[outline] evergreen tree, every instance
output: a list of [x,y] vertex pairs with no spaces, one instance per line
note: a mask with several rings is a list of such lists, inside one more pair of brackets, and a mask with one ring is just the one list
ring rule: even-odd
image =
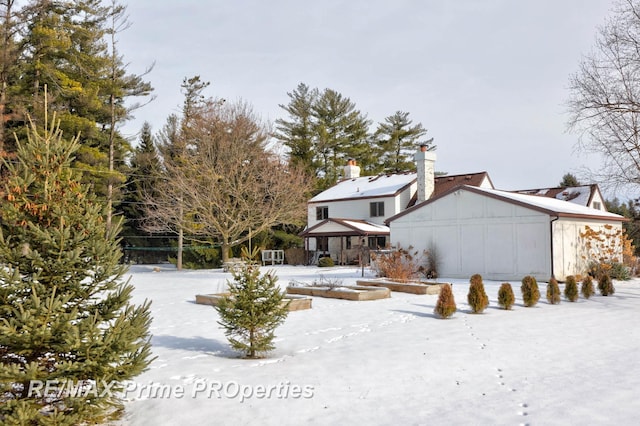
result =
[[273,343],[275,329],[284,322],[288,314],[288,307],[283,303],[284,295],[277,285],[277,278],[272,272],[260,276],[259,266],[253,264],[248,265],[233,271],[233,281],[228,281],[229,296],[225,298],[215,307],[220,316],[219,324],[224,328],[225,334],[233,348],[244,353],[247,358],[255,358],[276,348]]
[[482,277],[478,274],[473,274],[470,279],[470,285],[467,298],[469,306],[471,307],[473,313],[482,313],[486,308],[489,304],[489,300],[484,288]]
[[586,275],[581,284],[581,292],[583,296],[585,299],[589,299],[595,292],[593,281],[592,277],[590,275]]
[[547,301],[551,304],[559,304],[561,300],[560,291],[557,280],[551,276],[547,285],[546,294]]
[[325,89],[319,96],[316,103],[312,105],[312,111],[315,122],[315,130],[317,135],[316,150],[319,156],[319,174],[321,178],[322,189],[326,189],[337,182],[341,165],[346,164],[347,159],[352,158],[360,159],[361,167],[366,169],[368,165],[363,159],[366,152],[371,151],[369,143],[368,130],[369,120],[356,107],[350,99],[331,89]]
[[571,275],[566,277],[565,287],[564,291],[564,295],[566,299],[572,302],[577,302],[579,294],[578,293],[578,289],[577,282],[575,276]]
[[437,300],[436,305],[434,309],[434,313],[441,318],[445,319],[451,316],[455,313],[457,308],[451,286],[450,284],[443,284]]
[[598,289],[601,295],[606,296],[613,295],[615,292],[615,288],[612,281],[611,276],[607,273],[602,273],[598,278]]
[[[58,126],[39,132],[33,123],[26,143],[19,144],[16,163],[4,162],[7,174],[0,203],[0,308],[0,424],[80,424],[103,421],[108,410],[119,403],[114,391],[122,388],[122,382],[131,379],[143,371],[150,362],[149,324],[151,320],[148,302],[136,307],[129,303],[133,286],[121,281],[127,267],[119,263],[118,226],[106,227],[103,208],[81,182],[70,167],[79,140],[65,141]],[[31,380],[49,380],[68,381],[84,390],[29,394]]]
[[380,153],[379,157],[381,172],[386,173],[398,173],[398,172],[415,170],[415,163],[413,159],[417,146],[421,144],[427,145],[429,150],[433,150],[436,148],[432,144],[433,138],[420,142],[419,139],[423,137],[427,132],[420,123],[413,125],[413,121],[408,118],[409,114],[408,112],[397,111],[395,114],[385,118],[384,122],[379,124],[374,136],[377,145],[377,149]]
[[498,304],[507,310],[510,310],[515,301],[515,298],[512,287],[510,283],[503,283],[500,287],[498,293]]
[[532,307],[536,305],[539,300],[540,296],[539,288],[536,279],[532,276],[525,276],[522,280],[521,286],[521,290],[524,304],[525,307]]
[[315,151],[314,147],[315,141],[314,121],[313,117],[312,108],[316,101],[318,96],[318,90],[309,88],[306,84],[300,83],[294,91],[287,94],[290,100],[287,105],[278,105],[289,114],[288,120],[282,119],[276,119],[276,130],[275,137],[283,143],[289,150],[289,160],[292,165],[302,168],[309,176],[316,177]]
[[581,185],[577,178],[572,174],[568,173],[563,176],[563,177],[560,183],[559,182],[559,186],[563,188],[580,186]]

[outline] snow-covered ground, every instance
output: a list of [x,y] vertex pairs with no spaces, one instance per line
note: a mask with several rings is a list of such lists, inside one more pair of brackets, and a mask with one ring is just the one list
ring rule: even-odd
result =
[[[387,425],[414,424],[443,425],[500,425],[637,424],[640,402],[640,279],[615,283],[616,295],[551,305],[544,298],[546,283],[540,283],[541,299],[537,307],[523,308],[519,282],[512,282],[517,301],[512,311],[499,310],[496,300],[500,282],[484,281],[491,304],[484,314],[471,314],[466,301],[469,281],[440,279],[452,282],[458,310],[451,319],[440,320],[432,314],[438,296],[395,293],[388,299],[358,302],[314,297],[312,309],[292,312],[277,331],[276,350],[261,360],[240,359],[229,347],[213,307],[195,304],[195,295],[222,291],[230,274],[217,270],[178,272],[169,265],[154,273],[153,266],[132,266],[129,274],[135,287],[134,304],[147,298],[153,301],[153,352],[158,359],[128,387],[123,425],[241,425],[344,425],[348,424]],[[339,278],[348,286],[361,277],[361,269],[345,267],[328,268],[281,266],[266,266],[262,271],[275,270],[283,287],[292,279],[309,283],[320,277]]]

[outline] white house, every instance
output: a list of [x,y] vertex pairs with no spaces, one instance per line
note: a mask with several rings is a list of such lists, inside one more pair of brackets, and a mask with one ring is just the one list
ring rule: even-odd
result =
[[439,260],[438,275],[455,278],[466,278],[477,273],[488,279],[497,280],[519,280],[526,275],[531,275],[540,280],[547,280],[552,276],[561,281],[569,275],[584,274],[586,270],[585,245],[580,236],[588,226],[596,230],[608,228],[614,231],[621,228],[624,217],[601,210],[549,197],[530,195],[479,187],[460,186],[414,206],[388,219],[386,223],[390,228],[391,245],[405,247],[412,246],[419,251],[434,247]]
[[354,160],[350,160],[344,170],[342,180],[332,187],[320,193],[308,201],[308,223],[306,228],[300,235],[305,238],[305,247],[311,253],[311,263],[315,262],[319,256],[331,256],[337,263],[351,263],[357,261],[366,248],[383,248],[389,246],[389,228],[384,224],[387,219],[428,198],[464,184],[489,188],[494,188],[487,172],[449,176],[435,176],[434,170],[435,154],[423,148],[414,155],[417,163],[417,172],[400,173],[360,177],[360,170]]
[[603,196],[597,184],[590,184],[571,187],[564,187],[544,188],[513,191],[523,194],[534,195],[554,198],[593,208],[599,210],[606,211],[606,208]]

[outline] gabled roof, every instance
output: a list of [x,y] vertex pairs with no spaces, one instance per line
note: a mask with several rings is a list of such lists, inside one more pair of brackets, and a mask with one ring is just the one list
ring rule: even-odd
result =
[[340,201],[354,199],[394,196],[410,186],[416,179],[416,172],[412,173],[406,173],[371,176],[367,176],[342,180],[333,186],[311,198],[308,203],[335,201]]
[[[342,180],[335,185],[310,199],[308,203],[336,201],[395,196],[417,181],[417,172],[405,172],[407,173],[390,174],[374,176],[367,176]],[[479,172],[470,174],[435,176],[434,197],[454,187],[462,185],[480,186],[485,178],[491,182],[487,172]],[[415,204],[415,197],[409,205]]]
[[544,197],[533,195],[522,194],[514,192],[463,185],[452,189],[446,192],[414,206],[387,219],[384,223],[388,224],[394,220],[426,205],[434,202],[456,191],[461,190],[467,191],[483,195],[509,203],[517,205],[548,214],[551,216],[616,221],[627,221],[623,216],[561,200],[554,198]]
[[[543,188],[512,191],[518,193],[530,195],[542,196],[567,201],[585,206],[590,205],[595,195],[600,193],[599,186],[596,184],[568,187],[563,187]],[[600,198],[602,198],[601,193]]]
[[[477,186],[481,185],[486,178],[493,188],[494,186],[487,172],[485,171],[476,173],[455,175],[447,175],[435,176],[434,182],[435,180],[434,192],[431,198],[437,197],[442,194],[447,192],[452,189],[462,185]],[[416,204],[417,200],[417,193],[414,194],[407,207],[410,207]]]
[[346,236],[351,235],[355,236],[374,235],[389,235],[390,232],[389,227],[362,220],[350,219],[346,219],[328,218],[310,228],[306,229],[299,234],[301,236]]

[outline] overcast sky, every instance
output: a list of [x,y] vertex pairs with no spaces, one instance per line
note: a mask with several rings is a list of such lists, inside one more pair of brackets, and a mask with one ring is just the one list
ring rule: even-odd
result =
[[156,100],[134,113],[136,118],[123,129],[131,135],[147,120],[157,132],[169,114],[179,112],[182,100],[180,85],[184,77],[198,76],[211,83],[206,95],[249,102],[266,122],[287,117],[277,105],[289,103],[287,94],[302,82],[313,88],[336,90],[353,101],[358,109],[376,124],[399,110],[408,112],[415,123],[421,122],[437,146],[436,170],[452,174],[487,171],[498,189],[527,189],[557,185],[567,171],[579,175],[581,166],[597,167],[597,159],[574,153],[577,136],[566,132],[565,103],[569,76],[577,70],[581,56],[592,48],[598,26],[603,25],[613,5],[612,0],[327,0],[316,1],[290,0],[137,0],[127,2],[131,27],[119,35],[119,46],[131,72],[140,73],[154,61],[156,66],[147,78],[155,88]]

